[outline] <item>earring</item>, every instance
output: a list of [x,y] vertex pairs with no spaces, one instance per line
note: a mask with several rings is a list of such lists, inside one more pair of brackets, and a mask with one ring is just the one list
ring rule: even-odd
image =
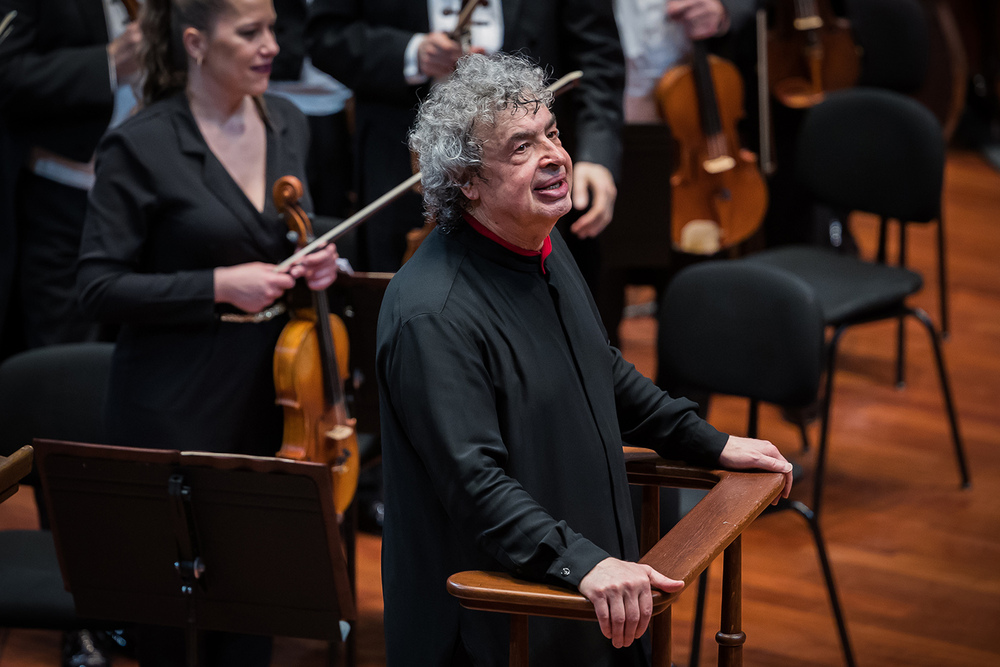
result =
[[196,59],[196,64],[199,68],[202,66],[203,60],[203,56],[199,55]]

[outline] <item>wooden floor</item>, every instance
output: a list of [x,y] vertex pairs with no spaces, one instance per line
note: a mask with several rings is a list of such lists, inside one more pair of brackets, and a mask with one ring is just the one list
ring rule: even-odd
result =
[[[886,665],[980,667],[1000,664],[1000,343],[1000,176],[973,153],[952,153],[946,175],[946,208],[952,299],[952,336],[944,347],[973,479],[972,489],[961,490],[929,347],[918,329],[911,324],[907,387],[901,391],[893,386],[893,325],[877,324],[848,333],[843,342],[834,405],[823,524],[859,666],[873,667]],[[753,666],[837,666],[843,662],[812,541],[803,520],[789,512],[761,517],[744,537],[744,628],[748,636],[744,663]],[[363,536],[359,546],[360,578],[359,667],[383,665],[378,539]],[[58,633],[12,630],[0,655],[0,667],[58,665]],[[655,321],[636,317],[623,324],[623,350],[644,373],[655,369]],[[278,639],[274,665],[302,667],[325,664],[325,647],[318,642]],[[799,455],[798,435],[775,410],[765,409],[760,430],[789,456]],[[34,508],[28,494],[22,492],[0,507],[0,528],[32,526]],[[731,399],[714,401],[710,419],[722,430],[740,432],[745,422],[744,402]],[[675,609],[675,663],[686,664],[693,599],[684,595]],[[911,236],[911,263],[929,278],[934,275],[932,230],[915,229]],[[709,626],[705,634],[702,664],[714,663],[713,638],[720,596],[717,567],[709,597]],[[870,254],[875,230],[873,220],[862,218],[851,221],[863,249]],[[939,318],[933,280],[915,302]],[[812,467],[811,455],[799,457],[807,472]],[[130,667],[132,662],[121,659],[115,665]]]

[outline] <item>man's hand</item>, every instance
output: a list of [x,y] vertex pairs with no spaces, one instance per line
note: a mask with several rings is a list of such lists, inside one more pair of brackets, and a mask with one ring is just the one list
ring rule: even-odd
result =
[[666,11],[669,18],[682,24],[688,37],[693,40],[707,39],[727,32],[729,27],[727,12],[719,0],[669,0]]
[[623,561],[609,557],[597,564],[580,582],[578,589],[594,606],[602,633],[611,640],[615,648],[628,647],[645,632],[652,616],[651,586],[666,592],[680,591],[684,586],[684,582],[666,577],[647,565]]
[[449,76],[454,70],[457,61],[463,54],[461,45],[452,39],[444,32],[433,32],[426,35],[418,47],[418,66],[421,73],[431,78],[441,78]]
[[123,33],[108,44],[108,53],[116,69],[116,75],[119,85],[129,82],[138,75],[141,67],[141,56],[142,36],[140,28],[137,22],[130,22]]
[[579,162],[574,165],[573,170],[572,198],[574,209],[585,210],[589,205],[590,210],[573,223],[570,229],[578,238],[596,237],[611,222],[617,191],[611,172],[603,165],[589,162]]
[[[730,435],[728,440],[720,456],[719,462],[722,467],[733,470],[750,469],[758,469],[785,474],[785,484],[780,497],[788,499],[792,486],[792,466],[774,445],[768,441],[739,437]],[[778,498],[771,504],[777,504]]]

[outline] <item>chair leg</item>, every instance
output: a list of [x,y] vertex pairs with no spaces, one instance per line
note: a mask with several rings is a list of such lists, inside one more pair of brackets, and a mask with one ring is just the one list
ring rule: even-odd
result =
[[879,233],[879,240],[876,258],[876,263],[886,263],[886,254],[888,219],[883,216],[880,218]]
[[804,504],[798,501],[782,501],[782,505],[787,502],[787,506],[797,512],[806,519],[812,532],[816,546],[839,636],[847,667],[855,667],[855,662],[852,648],[835,583],[824,540],[820,528],[817,514]]
[[940,314],[941,328],[941,337],[946,341],[949,337],[950,331],[949,322],[948,299],[946,272],[946,259],[945,244],[944,223],[943,216],[939,214],[937,222],[938,266]]
[[[901,315],[897,321],[897,347],[896,370],[896,386],[901,389],[905,387],[905,316]],[[906,226],[904,221],[899,221],[899,259],[898,266],[906,268],[907,259]]]
[[936,364],[940,381],[957,461],[961,478],[961,484],[963,488],[969,488],[971,483],[953,401],[938,334],[929,316],[922,309],[909,309],[908,313],[924,325],[930,337],[934,351]]
[[827,345],[826,382],[821,404],[821,415],[819,444],[817,448],[816,463],[813,478],[813,511],[818,515],[822,500],[822,495],[824,482],[830,419],[832,405],[837,349],[840,338],[847,326],[840,326],[835,331]]
[[809,436],[805,419],[800,419],[798,422],[799,432],[800,430],[802,452],[804,453],[810,450]]
[[695,616],[692,627],[692,633],[691,648],[689,660],[689,667],[698,667],[700,660],[700,654],[702,633],[704,622],[704,616],[708,583],[708,567],[699,575],[698,589],[696,599],[696,605]]

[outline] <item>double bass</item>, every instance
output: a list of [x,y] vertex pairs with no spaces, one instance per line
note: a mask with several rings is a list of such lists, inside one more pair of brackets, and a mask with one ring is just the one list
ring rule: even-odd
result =
[[736,123],[743,114],[743,83],[739,72],[731,62],[708,54],[704,41],[693,41],[691,64],[680,65],[667,71],[657,84],[656,93],[661,112],[678,141],[678,165],[671,178],[672,194],[671,234],[674,247],[684,253],[710,255],[740,244],[759,229],[768,205],[768,193],[754,154],[740,147]]
[[[326,463],[330,467],[333,475],[334,507],[341,516],[350,505],[357,487],[360,465],[354,418],[348,417],[342,384],[349,374],[347,332],[343,320],[331,313],[325,291],[313,291],[311,309],[297,309],[281,333],[275,349],[273,370],[277,403],[282,406],[284,414],[284,432],[278,457]],[[304,192],[301,182],[296,177],[284,176],[277,181],[272,192],[277,210],[284,214],[286,222],[300,249],[314,240],[311,221],[298,203]]]

